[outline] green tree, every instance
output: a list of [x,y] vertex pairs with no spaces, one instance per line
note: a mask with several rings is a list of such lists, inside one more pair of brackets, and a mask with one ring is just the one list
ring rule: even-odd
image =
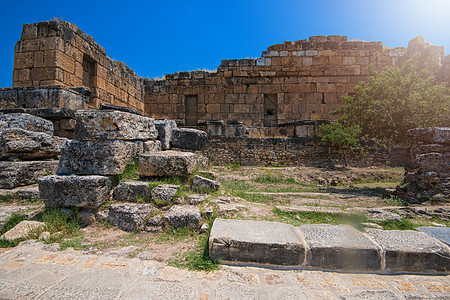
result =
[[391,140],[397,142],[406,142],[406,131],[411,128],[445,126],[450,126],[450,94],[446,83],[436,83],[434,76],[427,72],[418,68],[418,56],[414,56],[400,67],[392,66],[386,67],[382,72],[377,72],[369,65],[368,82],[360,82],[355,88],[355,94],[351,96],[342,96],[343,106],[332,113],[342,115],[341,120],[350,125],[359,125],[364,136],[381,140]]
[[361,133],[361,128],[357,125],[345,126],[344,124],[337,122],[338,123],[323,124],[318,126],[318,131],[324,134],[321,139],[321,143],[327,146],[335,147],[341,149],[344,159],[344,164],[347,168],[347,158],[345,152],[345,147],[354,147],[359,146],[359,136]]

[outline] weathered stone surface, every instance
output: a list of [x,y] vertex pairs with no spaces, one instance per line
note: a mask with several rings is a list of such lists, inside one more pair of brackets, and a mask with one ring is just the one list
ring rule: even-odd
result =
[[51,160],[49,161],[24,161],[14,162],[4,161],[0,161],[0,188],[5,188],[10,189],[16,187],[30,185],[37,183],[38,178],[45,176],[49,174],[55,174],[58,167],[58,160]]
[[437,153],[428,153],[424,154],[421,154],[416,156],[416,158],[418,163],[421,167],[423,171],[430,171],[440,173],[450,173],[450,153],[443,153],[445,154]]
[[43,177],[38,180],[39,185],[40,197],[44,202],[47,207],[76,207],[94,209],[100,206],[108,197],[110,189],[110,181],[109,177],[103,176],[75,176],[77,175],[61,176],[54,175]]
[[62,147],[67,139],[52,136],[42,132],[34,132],[18,128],[8,128],[10,129],[0,130],[0,159],[11,158],[29,159],[44,158],[52,158],[59,155]]
[[126,203],[122,204],[114,204],[110,206],[107,221],[114,226],[118,226],[119,228],[125,231],[131,231],[142,230],[145,228],[147,220],[152,214],[156,209],[149,204],[145,204]]
[[430,144],[437,143],[450,145],[450,127],[431,127],[429,128],[417,128],[408,130],[408,136],[413,140]]
[[363,214],[370,220],[382,221],[391,220],[400,220],[403,218],[398,214],[384,209],[372,208],[354,208],[350,210],[353,211],[351,212]]
[[195,154],[187,152],[167,151],[162,151],[146,154],[144,154],[139,157],[139,174],[142,176],[156,176],[160,177],[165,176],[186,176],[190,174],[193,170],[196,164]]
[[54,130],[53,123],[45,119],[28,114],[24,113],[13,113],[7,114],[0,115],[0,131],[9,128],[18,128],[30,131],[37,132],[42,132],[52,136]]
[[79,212],[78,216],[80,224],[83,226],[88,226],[94,224],[96,220],[95,213],[90,210],[85,209],[81,209]]
[[143,143],[138,141],[108,140],[95,140],[89,141],[77,140],[73,140],[65,144],[61,151],[61,156],[57,173],[62,174],[93,175],[116,175],[122,173],[127,164],[143,152]]
[[0,206],[0,227],[4,225],[6,220],[12,215],[15,214],[23,214],[30,218],[42,211],[42,206],[25,206],[9,205],[5,206],[4,205]]
[[190,205],[195,205],[199,204],[205,200],[208,196],[209,195],[197,194],[192,194],[188,195],[188,200]]
[[298,228],[305,238],[307,249],[306,259],[308,265],[319,268],[330,269],[361,270],[381,270],[382,262],[382,257],[381,248],[376,244],[371,241],[368,237],[349,226],[337,226],[325,224],[319,224],[315,225],[305,225]]
[[448,245],[450,245],[450,228],[448,227],[419,227],[418,230],[430,236],[440,240]]
[[113,200],[117,201],[128,202],[136,202],[139,200],[144,201],[148,201],[150,198],[150,191],[148,186],[148,182],[142,181],[129,181],[127,182],[122,182],[117,186],[114,189],[112,194]]
[[161,205],[166,205],[171,203],[174,201],[175,195],[180,187],[180,186],[176,185],[166,184],[161,184],[163,185],[159,185],[151,190],[151,198],[156,204]]
[[157,140],[153,140],[155,141],[147,141],[143,142],[143,152],[145,153],[149,153],[161,151],[162,149],[161,141]]
[[1,236],[0,235],[0,239],[3,239],[11,241],[12,240],[26,238],[30,232],[34,230],[38,230],[40,228],[44,228],[45,226],[46,225],[42,222],[32,221],[21,221],[21,222],[16,225],[16,226],[5,233]]
[[120,111],[134,114],[138,115],[142,115],[140,112],[130,107],[118,106],[107,103],[101,103],[100,105],[100,109],[103,110],[107,110]]
[[209,239],[209,253],[212,258],[232,261],[266,263],[280,265],[302,265],[305,258],[305,252],[304,239],[292,225],[273,222],[215,219]]
[[310,206],[298,206],[292,205],[294,206],[276,206],[277,209],[283,212],[317,212],[333,214],[345,214],[348,213],[339,208],[334,207],[330,207]]
[[31,201],[35,201],[39,200],[39,192],[38,187],[33,185],[34,186],[16,187],[18,188],[8,189],[0,189],[0,197],[5,197],[13,199],[17,199]]
[[393,272],[417,272],[421,273],[432,272],[448,272],[450,269],[450,248],[445,244],[436,239],[429,236],[421,232],[407,230],[403,231],[395,230],[386,230],[368,229],[367,234],[380,245],[385,253],[385,270]]
[[163,119],[165,120],[155,120],[155,126],[158,132],[158,139],[161,141],[163,150],[167,150],[171,148],[172,134],[173,130],[177,128],[176,122],[173,120]]
[[201,217],[199,208],[195,206],[187,205],[178,205],[171,207],[169,211],[164,215],[164,220],[170,229],[171,228],[191,227],[195,228],[199,227]]
[[127,140],[154,140],[157,136],[157,132],[155,128],[153,119],[129,113],[117,111],[78,111],[76,114],[76,118],[77,124],[75,130],[75,136],[82,140],[91,140],[95,139],[110,140],[114,139]]
[[195,175],[192,182],[191,189],[195,191],[216,191],[220,188],[220,183],[216,181],[202,177],[201,176]]
[[206,132],[194,129],[184,128],[178,128],[173,130],[172,141],[172,146],[185,149],[196,150],[201,150],[205,147],[207,140],[207,136]]

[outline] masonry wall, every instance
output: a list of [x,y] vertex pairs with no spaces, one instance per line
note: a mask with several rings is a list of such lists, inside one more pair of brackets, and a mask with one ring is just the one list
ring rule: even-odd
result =
[[15,47],[13,81],[13,87],[35,87],[44,86],[87,87],[93,92],[89,97],[89,104],[91,108],[96,108],[103,102],[116,105],[132,107],[142,112],[144,107],[143,100],[143,79],[122,62],[115,61],[107,57],[105,49],[95,42],[93,38],[81,31],[76,25],[62,21],[51,21],[32,24],[24,24],[21,37]]
[[[258,59],[223,60],[216,72],[193,71],[165,75],[165,80],[145,80],[145,115],[157,118],[169,118],[188,123],[201,123],[211,119],[230,120],[241,120],[245,126],[276,126],[281,123],[296,120],[329,120],[333,118],[329,113],[341,106],[340,96],[351,94],[356,84],[367,78],[367,68],[370,63],[378,70],[390,65],[399,65],[407,58],[418,52],[422,54],[421,63],[434,73],[441,69],[445,53],[444,48],[425,43],[422,36],[410,41],[408,48],[384,48],[381,42],[347,41],[347,36],[313,36],[308,41],[303,40],[270,46]],[[192,97],[196,98],[195,109],[197,113],[193,121],[191,104]]]

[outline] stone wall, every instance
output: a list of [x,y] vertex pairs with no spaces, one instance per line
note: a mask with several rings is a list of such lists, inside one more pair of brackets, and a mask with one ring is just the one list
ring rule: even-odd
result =
[[[311,166],[337,164],[343,164],[344,160],[341,151],[320,145],[320,140],[316,138],[259,138],[237,137],[209,137],[203,155],[207,156],[211,164],[225,165],[231,163],[238,163],[244,165],[281,166],[293,166],[304,165]],[[354,166],[404,166],[410,164],[409,155],[409,149],[403,148],[387,148],[376,144],[364,143],[362,148],[354,151],[346,150],[349,165]]]
[[36,87],[52,85],[57,85],[69,87],[88,87],[92,92],[89,98],[89,105],[94,108],[99,106],[101,102],[131,107],[143,112],[143,79],[122,62],[115,61],[107,57],[105,49],[95,42],[93,38],[82,31],[75,25],[67,22],[55,20],[56,21],[43,22],[32,24],[24,24],[20,40],[16,43],[14,59],[13,87]]
[[442,67],[442,60],[448,61],[443,47],[437,47],[425,42],[420,36],[410,41],[407,48],[384,48],[381,42],[347,41],[347,36],[313,36],[308,41],[303,40],[270,46],[260,58],[223,60],[216,72],[192,71],[165,75],[165,80],[145,80],[145,114],[157,118],[169,118],[184,122],[191,127],[210,119],[233,120],[241,120],[245,126],[273,126],[293,120],[329,120],[334,118],[328,113],[340,107],[340,95],[351,94],[356,84],[366,79],[368,64],[373,65],[378,70],[390,65],[398,65],[419,51],[421,64],[433,72],[441,72],[441,79],[448,79],[449,70]]

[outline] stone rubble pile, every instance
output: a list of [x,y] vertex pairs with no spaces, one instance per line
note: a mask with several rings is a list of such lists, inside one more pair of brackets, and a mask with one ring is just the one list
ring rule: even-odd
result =
[[20,192],[20,197],[32,199],[37,197],[37,189],[33,189],[34,192],[22,193],[16,188],[36,184],[39,177],[50,174],[55,174],[58,166],[58,158],[62,148],[67,139],[54,136],[54,128],[52,122],[36,116],[24,113],[10,113],[6,114],[0,114],[0,189],[3,189],[2,194],[13,196]]
[[[191,143],[178,143],[179,150],[172,148],[173,132],[176,128],[175,122],[171,120],[156,121],[138,114],[116,110],[102,110],[98,111],[76,111],[75,116],[76,123],[74,135],[76,139],[67,142],[61,150],[61,156],[56,175],[48,176],[39,179],[39,194],[47,207],[69,208],[78,207],[86,223],[92,223],[94,213],[97,219],[105,221],[126,231],[144,230],[151,231],[159,231],[165,226],[174,228],[182,226],[200,227],[200,208],[189,205],[169,207],[177,202],[176,195],[180,186],[167,184],[162,184],[150,189],[147,178],[174,176],[186,177],[199,165],[205,162],[199,154],[186,151],[198,149],[198,145],[193,145],[192,141],[202,140],[205,136],[204,132],[197,130],[182,131],[177,136],[181,141],[190,139]],[[128,165],[138,163],[140,180],[117,182],[118,175],[122,174]],[[111,198],[116,203],[105,209],[100,206]]]
[[404,181],[396,188],[394,195],[403,199],[409,203],[416,204],[422,203],[428,200],[446,202],[450,201],[450,127],[444,128],[422,128],[412,129],[408,131],[408,136],[416,145],[411,149],[414,162],[414,167],[406,169]]

